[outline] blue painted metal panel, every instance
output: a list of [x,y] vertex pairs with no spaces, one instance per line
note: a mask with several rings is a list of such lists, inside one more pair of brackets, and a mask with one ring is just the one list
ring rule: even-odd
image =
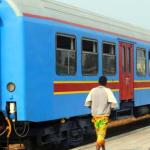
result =
[[0,112],[2,109],[2,105],[1,92],[2,94],[1,87],[1,34],[2,22],[0,17]]
[[135,93],[135,106],[140,106],[150,104],[150,98],[149,100],[150,94],[150,90],[149,89],[147,90],[136,90]]
[[[97,80],[102,73],[102,69],[99,69],[97,76],[82,76],[81,71],[81,64],[80,66],[81,58],[81,45],[79,44],[77,46],[77,54],[78,58],[77,59],[78,65],[77,72],[75,76],[60,76],[56,75],[55,68],[56,64],[55,63],[55,53],[56,47],[55,43],[56,33],[66,33],[71,35],[75,35],[78,43],[80,43],[82,37],[87,37],[95,39],[100,43],[104,41],[115,41],[117,50],[116,57],[117,59],[118,57],[118,37],[107,34],[98,33],[98,32],[71,26],[57,23],[56,22],[25,17],[24,19],[25,41],[25,48],[26,50],[25,55],[26,69],[25,74],[26,88],[25,92],[26,98],[26,104],[27,120],[38,121],[42,121],[49,120],[58,119],[62,117],[70,117],[79,115],[83,115],[89,113],[89,110],[83,106],[86,94],[64,95],[55,96],[53,93],[53,82],[56,81],[75,80],[74,81],[78,80],[89,81]],[[115,76],[108,76],[108,80],[119,80],[119,69],[117,64],[117,71]],[[102,62],[101,58],[102,52],[102,45],[103,44],[99,44],[99,68],[102,68]],[[137,104],[139,100],[136,100],[137,95],[135,95],[135,104]],[[116,94],[117,98],[119,99],[119,94],[117,91]],[[74,113],[73,108],[77,109]],[[129,41],[131,39],[125,39]],[[118,59],[117,60],[118,65]]]
[[[147,65],[145,66],[147,66],[146,70],[146,74],[145,76],[141,76],[137,75],[136,70],[136,60],[137,62],[136,49],[139,48],[145,48],[146,50],[146,57],[147,59],[145,60],[148,60],[148,52],[150,48],[150,45],[145,43],[140,42],[136,42],[134,46],[134,79],[135,81],[150,80],[150,75],[149,77],[148,70],[149,70],[148,67],[149,65],[147,63],[149,62],[146,62]],[[135,106],[138,106],[150,104],[150,100],[148,98],[150,95],[150,89],[141,89],[139,90],[135,90],[135,97],[134,95]]]
[[[17,103],[17,115],[19,120],[25,120],[25,112],[24,105],[25,107],[24,87],[24,47],[23,40],[22,17],[16,17],[16,16],[13,11],[6,2],[7,1],[3,1],[0,5],[0,17],[2,21],[1,34],[1,89],[2,109],[5,114],[6,108],[6,104],[9,100],[9,102],[14,101]],[[13,93],[8,92],[7,88],[6,87],[9,82],[14,82],[16,85],[16,89]]]
[[[18,120],[39,121],[44,121],[57,119],[62,118],[68,118],[74,116],[82,115],[90,113],[89,109],[84,106],[84,102],[87,94],[58,95],[54,95],[54,81],[63,81],[67,80],[72,81],[93,81],[97,80],[100,75],[102,75],[102,41],[115,42],[116,44],[116,60],[118,65],[118,42],[120,38],[116,36],[104,33],[94,31],[73,26],[59,23],[52,21],[31,18],[29,17],[16,17],[12,10],[11,10],[7,4],[3,1],[0,6],[1,8],[0,17],[2,20],[3,25],[2,26],[0,32],[2,36],[1,45],[1,81],[1,88],[2,110],[5,111],[7,101],[16,101],[17,105],[17,116]],[[75,76],[58,76],[55,71],[56,63],[55,59],[56,57],[56,45],[55,41],[56,37],[56,33],[64,33],[76,36],[77,42],[77,65],[77,71]],[[99,70],[97,76],[82,76],[81,65],[81,40],[83,37],[96,39],[99,44]],[[144,90],[140,91],[135,91],[135,102],[136,106],[143,105],[149,103],[149,100],[145,97],[149,97],[148,90]],[[8,92],[6,88],[7,83],[11,81],[16,84],[16,90],[12,93]],[[143,46],[148,49],[149,48],[148,44],[145,44],[141,42],[133,41],[135,44],[134,52],[135,50],[134,60],[136,60],[136,47]],[[108,80],[119,80],[119,69],[117,64],[116,72],[115,76],[108,76]],[[136,62],[134,65],[135,80],[149,80],[150,76],[140,77],[136,76]],[[119,92],[114,92],[118,100],[119,102]],[[123,39],[129,41],[131,39]]]
[[[77,57],[78,55],[77,61],[78,65],[77,72],[75,76],[57,76],[55,69],[55,60],[56,42],[55,44],[56,33],[66,33],[71,35],[75,35],[78,43],[82,42],[81,41],[82,37],[87,37],[95,39],[100,43],[104,40],[110,41],[112,38],[114,42],[117,42],[117,38],[114,38],[110,36],[106,35],[104,39],[102,39],[102,34],[97,32],[79,28],[68,25],[59,24],[51,21],[42,21],[42,23],[40,19],[35,19],[24,17],[24,23],[25,37],[24,35],[25,43],[25,60],[26,64],[25,71],[25,78],[26,88],[25,92],[26,98],[26,104],[27,120],[37,121],[41,121],[57,119],[65,117],[68,118],[74,116],[83,115],[89,113],[89,110],[84,106],[84,102],[87,94],[58,95],[53,95],[53,81],[67,81],[65,80],[73,81],[93,81],[97,80],[102,73],[102,69],[99,69],[97,76],[82,76],[81,71],[81,46],[79,43],[77,46]],[[102,63],[100,57],[102,53],[102,45],[99,45],[99,68],[102,68]],[[118,68],[115,76],[108,76],[109,80],[118,80]],[[120,95],[116,92],[117,98]]]
[[24,33],[25,45],[25,55],[24,53],[26,67],[25,65],[25,81],[26,89],[25,87],[26,104],[26,108],[25,108],[27,120],[38,121],[50,120],[53,114],[52,112],[53,108],[52,102],[53,96],[53,79],[54,75],[53,74],[54,70],[53,67],[54,57],[53,50],[52,46],[54,41],[54,38],[51,33],[52,31],[51,27],[46,24],[29,19],[25,18],[24,21],[24,27],[25,35]]

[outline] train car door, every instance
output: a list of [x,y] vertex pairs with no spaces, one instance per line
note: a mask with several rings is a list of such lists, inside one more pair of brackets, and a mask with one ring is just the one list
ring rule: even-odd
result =
[[121,42],[119,42],[119,75],[120,91],[120,100],[132,100],[134,97],[134,77],[133,64],[134,60],[133,62],[134,56],[133,58],[134,51],[133,44]]

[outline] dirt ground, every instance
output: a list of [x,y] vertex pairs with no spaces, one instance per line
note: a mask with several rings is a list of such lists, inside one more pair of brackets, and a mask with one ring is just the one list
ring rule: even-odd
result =
[[14,145],[9,145],[9,149],[7,150],[24,150],[24,146],[21,144],[16,144]]

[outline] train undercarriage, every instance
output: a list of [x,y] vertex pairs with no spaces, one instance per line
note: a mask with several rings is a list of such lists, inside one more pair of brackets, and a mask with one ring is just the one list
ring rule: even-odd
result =
[[[91,121],[91,116],[89,115],[85,116],[75,117],[68,119],[63,118],[65,119],[58,120],[51,122],[42,122],[38,123],[26,122],[13,122],[6,118],[4,116],[1,111],[0,116],[0,147],[6,147],[10,144],[20,143],[24,143],[26,150],[41,150],[47,149],[61,147],[63,149],[67,149],[71,147],[75,147],[82,144],[83,140],[88,140],[95,135],[95,133],[93,125]],[[133,108],[132,110],[128,109],[126,104],[122,104],[122,109],[118,110],[113,110],[110,117],[111,120],[121,119],[126,117],[127,118],[135,116],[141,116],[146,114],[150,114],[150,105],[147,105]],[[2,148],[0,148],[0,150],[2,150]],[[124,107],[124,112],[123,110]]]

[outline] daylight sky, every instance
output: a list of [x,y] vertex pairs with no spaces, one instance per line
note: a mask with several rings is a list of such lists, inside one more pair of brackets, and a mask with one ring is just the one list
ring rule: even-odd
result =
[[150,29],[150,0],[55,0],[58,1],[72,5],[78,7],[92,11],[97,13],[101,15],[113,18],[127,22],[137,26],[145,28]]

